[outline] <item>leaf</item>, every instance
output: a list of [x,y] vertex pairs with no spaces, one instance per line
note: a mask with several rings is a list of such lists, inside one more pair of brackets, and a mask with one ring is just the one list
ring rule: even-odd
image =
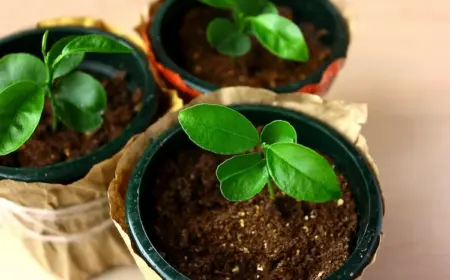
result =
[[72,130],[83,133],[95,130],[101,126],[103,120],[102,113],[91,113],[83,111],[74,104],[62,101],[58,101],[56,104],[56,112],[58,117],[62,123]]
[[264,8],[263,9],[261,13],[264,14],[279,14],[279,12],[276,6],[276,5],[271,2],[268,2]]
[[267,5],[270,2],[266,0],[237,0],[235,6],[236,4],[236,11],[237,11],[245,16],[256,16],[262,13],[264,9]]
[[263,128],[261,135],[261,142],[269,145],[280,142],[295,143],[297,142],[297,137],[295,129],[291,124],[285,121],[277,120],[270,123]]
[[70,55],[62,56],[60,60],[56,61],[62,53],[63,49],[74,39],[78,36],[68,36],[61,39],[54,44],[53,45],[47,55],[47,63],[52,67],[53,73],[53,79],[63,76],[74,70],[83,61],[85,53],[77,53]]
[[44,85],[47,77],[45,64],[41,60],[34,56],[29,54],[23,53],[19,53],[15,54],[11,54],[7,55],[0,59],[0,91],[11,85],[17,82],[22,81],[32,81],[39,85]]
[[210,44],[221,54],[235,57],[243,55],[250,51],[251,47],[251,41],[249,37],[241,32],[240,32],[238,27],[233,23],[227,19],[223,18],[216,18],[210,22],[207,28],[207,38]]
[[[268,183],[269,175],[266,167],[266,163],[264,159],[260,159],[256,164],[251,165],[244,169],[238,170],[229,175],[222,181],[220,185],[221,191],[224,197],[229,200],[234,201],[241,201],[249,199],[259,193],[264,187]],[[234,157],[223,163],[231,166],[234,163],[235,159]]]
[[253,33],[260,42],[267,50],[281,58],[301,62],[306,62],[309,58],[309,51],[305,40],[301,31],[297,25],[288,19],[276,14],[263,14],[251,19],[252,31]]
[[341,191],[339,182],[333,169],[326,159],[313,150],[301,145],[293,143],[277,143],[268,147],[266,154],[267,165],[270,175],[281,190],[296,199],[317,203],[321,203],[331,200],[338,200],[341,196]]
[[11,84],[0,92],[0,155],[6,155],[16,150],[30,138],[39,123],[44,106],[44,101],[45,91],[35,83],[30,81],[22,81]]
[[71,41],[66,45],[62,51],[62,55],[64,56],[76,53],[85,53],[89,52],[94,53],[133,53],[132,49],[128,47],[123,44],[118,42],[114,39],[103,35],[93,34],[87,35],[79,36]]
[[227,9],[233,9],[235,6],[235,2],[238,1],[242,1],[240,0],[198,0],[201,2],[205,4],[216,8]]
[[47,46],[47,41],[49,33],[49,30],[46,30],[43,35],[41,43],[41,51],[44,57],[45,57]]
[[240,155],[235,156],[225,161],[218,166],[216,172],[217,177],[219,181],[223,181],[233,175],[240,172],[245,169],[259,163],[262,158],[260,153],[255,152],[255,153]]
[[87,74],[77,71],[61,78],[56,85],[54,92],[54,96],[56,104],[56,110],[58,118],[68,127],[73,130],[80,132],[85,132],[93,130],[101,126],[103,113],[106,107],[107,99],[105,90],[97,80]]
[[259,141],[259,137],[258,132],[251,122],[238,112],[230,108],[224,106],[212,104],[198,104],[180,111],[178,118],[182,127],[191,140],[195,144],[204,149],[215,153],[228,155],[233,154],[242,153],[255,147]]

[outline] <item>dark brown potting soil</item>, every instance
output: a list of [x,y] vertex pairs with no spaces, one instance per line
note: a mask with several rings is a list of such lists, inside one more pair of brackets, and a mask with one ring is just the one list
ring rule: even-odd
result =
[[230,279],[313,280],[322,279],[339,268],[350,256],[356,240],[357,220],[356,207],[351,195],[347,182],[343,176],[339,176],[343,193],[343,200],[319,204],[299,202],[277,191],[276,200],[269,200],[266,188],[257,196],[247,201],[238,203],[227,201],[221,194],[215,173],[216,167],[226,158],[199,150],[180,152],[175,158],[167,158],[159,164],[152,198],[148,198],[150,203],[155,203],[155,209],[151,209],[150,220],[144,222],[156,248],[169,263],[193,280]]
[[104,87],[107,93],[108,104],[104,114],[104,120],[102,125],[96,132],[89,134],[78,133],[66,128],[61,122],[57,131],[53,132],[51,127],[52,117],[50,103],[46,100],[45,108],[39,124],[31,138],[17,151],[6,156],[0,156],[0,166],[19,167],[40,167],[66,161],[88,154],[94,150],[111,141],[121,134],[126,127],[132,120],[140,108],[143,96],[141,90],[137,89],[132,93],[128,90],[125,78],[126,78],[126,73],[121,73],[113,78],[105,79],[101,80]]
[[[183,56],[186,69],[199,78],[221,86],[230,86],[241,85],[271,88],[303,80],[318,69],[331,56],[331,48],[323,44],[320,40],[327,34],[327,30],[316,28],[312,23],[304,22],[299,25],[303,33],[310,51],[310,58],[307,62],[302,63],[284,60],[272,54],[253,38],[252,50],[247,54],[234,60],[228,56],[221,55],[207,42],[206,29],[208,24],[213,18],[229,16],[225,11],[208,7],[197,7],[187,12],[179,33],[180,43],[179,51]],[[279,8],[280,14],[292,19],[294,14],[287,8]]]

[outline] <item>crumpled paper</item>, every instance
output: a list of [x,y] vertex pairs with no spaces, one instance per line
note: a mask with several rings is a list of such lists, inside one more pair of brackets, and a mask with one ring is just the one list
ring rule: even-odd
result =
[[[306,94],[292,94],[278,95],[268,90],[245,87],[229,87],[217,91],[211,94],[201,96],[191,101],[186,107],[201,103],[207,103],[227,105],[246,104],[262,104],[285,108],[305,113],[326,123],[337,130],[363,152],[374,171],[378,174],[378,170],[370,155],[365,138],[360,134],[362,126],[367,121],[367,108],[366,104],[346,103],[342,101],[327,101],[316,95]],[[143,133],[133,139],[122,152],[122,157],[118,160],[115,179],[111,182],[108,192],[112,218],[134,259],[147,280],[161,280],[160,276],[148,266],[133,248],[125,220],[125,196],[130,176],[140,156],[153,139],[160,135],[169,128],[178,122],[178,110],[167,114],[151,126]],[[375,261],[376,252],[372,258]]]
[[[113,224],[109,214],[109,205],[107,197],[107,188],[114,177],[114,173],[120,154],[96,165],[92,169],[84,178],[69,185],[38,183],[29,183],[6,180],[0,180],[0,216],[1,230],[5,230],[7,237],[15,240],[18,247],[13,251],[27,250],[38,263],[51,274],[59,279],[76,280],[86,280],[113,267],[134,264],[133,259]],[[37,27],[72,26],[92,27],[105,30],[127,38],[145,51],[143,44],[139,37],[134,34],[126,34],[98,19],[79,17],[77,18],[62,18],[47,20],[37,23]],[[169,107],[178,105],[177,100],[169,97]],[[7,254],[12,252],[1,252]],[[26,268],[26,263],[22,265]]]

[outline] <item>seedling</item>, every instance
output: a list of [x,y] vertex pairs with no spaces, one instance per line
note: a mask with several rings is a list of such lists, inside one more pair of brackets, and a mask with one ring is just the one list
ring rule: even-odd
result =
[[[182,110],[179,114],[179,121],[183,129],[193,143],[205,150],[224,155],[237,155],[219,164],[216,173],[222,193],[226,199],[233,201],[243,201],[251,198],[259,193],[267,184],[270,198],[274,198],[274,183],[286,194],[298,200],[303,200],[318,203],[339,199],[341,195],[340,184],[332,167],[326,159],[313,150],[297,143],[297,135],[295,129],[288,122],[280,120],[273,121],[265,126],[260,135],[251,122],[238,112],[230,108],[224,106],[208,104],[200,104]],[[246,153],[258,147],[263,151]]]
[[210,45],[216,49],[221,54],[233,57],[238,57],[248,53],[251,49],[251,41],[250,36],[252,35],[270,52],[283,59],[301,62],[306,62],[309,58],[309,51],[302,33],[299,27],[289,19],[278,14],[278,10],[274,4],[267,0],[198,0],[201,2],[216,8],[230,10],[232,14],[233,21],[227,18],[216,18],[211,21],[207,28],[207,38]]
[[43,112],[45,97],[50,100],[53,117],[52,129],[57,131],[58,121],[73,130],[79,132],[87,132],[92,131],[100,127],[103,121],[102,117],[107,103],[107,98],[105,90],[99,81],[88,74],[75,70],[83,60],[85,53],[132,53],[131,49],[109,37],[98,35],[68,36],[58,41],[47,51],[47,39],[49,34],[48,29],[44,34],[42,40],[42,49],[43,61],[33,55],[25,53],[9,54],[0,59],[0,155],[5,155],[15,151],[30,138],[38,125]]

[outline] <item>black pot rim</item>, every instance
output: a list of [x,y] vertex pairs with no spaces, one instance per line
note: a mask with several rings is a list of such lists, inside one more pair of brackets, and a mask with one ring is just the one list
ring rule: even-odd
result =
[[[321,130],[326,130],[330,135],[338,140],[341,146],[349,152],[357,163],[365,177],[367,187],[377,195],[370,196],[370,210],[367,226],[358,230],[363,232],[362,236],[348,260],[336,271],[325,279],[328,280],[351,279],[360,275],[365,268],[369,265],[375,254],[381,239],[382,227],[382,221],[384,214],[384,204],[379,183],[375,172],[372,168],[363,154],[341,134],[326,124],[305,114],[287,109],[264,105],[238,105],[230,107],[264,111],[278,111],[282,110],[283,114],[291,115],[312,121],[312,125]],[[176,124],[170,128],[152,142],[145,150],[133,171],[129,182],[125,200],[126,221],[131,238],[132,244],[150,267],[160,275],[164,280],[190,280],[179,272],[162,257],[152,243],[144,228],[138,203],[140,193],[139,189],[143,175],[148,165],[160,147],[170,138],[178,133],[184,133],[180,125]]]
[[[162,21],[169,7],[176,4],[179,0],[165,0],[160,6],[151,20],[151,25],[147,33],[150,39],[152,48],[158,62],[179,74],[188,86],[203,93],[208,93],[219,89],[219,86],[199,78],[185,70],[172,60],[165,50],[161,41],[161,33],[164,32],[162,28]],[[278,93],[289,93],[294,92],[306,85],[319,82],[327,68],[336,60],[347,56],[347,52],[350,39],[349,28],[344,18],[336,7],[328,0],[315,0],[324,4],[324,7],[332,13],[335,24],[335,29],[336,39],[332,46],[332,53],[329,59],[324,63],[313,73],[304,79],[297,82],[268,89]]]
[[135,58],[139,63],[143,75],[145,75],[145,86],[141,88],[142,92],[147,95],[146,99],[142,101],[143,105],[141,109],[130,123],[119,136],[112,141],[96,149],[92,152],[86,155],[71,160],[42,167],[37,167],[21,168],[0,166],[0,173],[4,179],[9,179],[28,182],[42,182],[44,177],[46,182],[58,182],[63,178],[70,178],[75,170],[86,170],[86,166],[93,166],[111,157],[124,146],[131,136],[144,130],[148,124],[148,120],[153,118],[156,114],[158,100],[158,96],[155,92],[156,84],[152,75],[149,69],[148,61],[143,51],[132,42],[125,38],[98,28],[85,27],[81,26],[60,26],[62,27],[35,28],[19,31],[0,39],[0,45],[15,40],[19,38],[42,33],[46,30],[50,30],[50,37],[52,32],[67,32],[96,34],[100,34],[112,37],[133,49]]

